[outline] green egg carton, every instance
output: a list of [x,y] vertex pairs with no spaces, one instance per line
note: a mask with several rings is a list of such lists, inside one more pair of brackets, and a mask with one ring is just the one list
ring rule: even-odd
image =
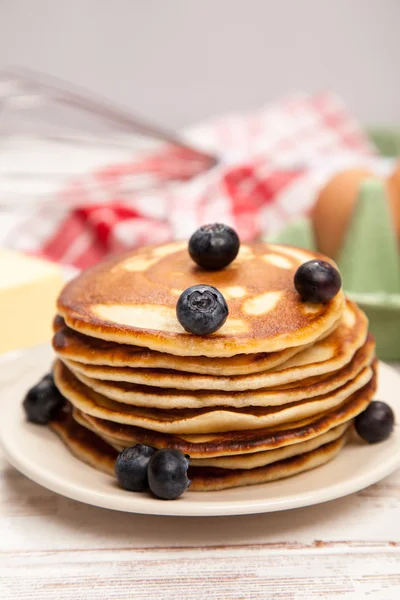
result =
[[[337,262],[342,276],[344,290],[366,313],[370,322],[370,329],[377,341],[377,352],[380,359],[390,361],[400,361],[400,260],[397,240],[392,224],[390,210],[383,182],[377,179],[371,178],[365,180],[361,186],[355,209],[346,236],[341,254]],[[290,224],[268,241],[299,246],[313,250],[317,250],[310,219],[304,218]]]
[[383,156],[395,158],[396,157],[400,157],[400,127],[389,127],[385,128],[379,127],[370,127],[367,131],[368,135],[375,146]]

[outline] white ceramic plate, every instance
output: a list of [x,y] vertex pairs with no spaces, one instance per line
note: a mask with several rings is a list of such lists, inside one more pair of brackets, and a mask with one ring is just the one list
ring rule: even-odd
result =
[[[396,425],[394,433],[387,441],[379,444],[350,443],[332,462],[313,470],[281,481],[223,491],[202,493],[188,492],[178,500],[168,502],[152,498],[146,493],[140,494],[127,492],[118,488],[113,478],[97,471],[73,457],[58,438],[47,428],[31,424],[26,421],[21,406],[21,401],[26,391],[42,375],[49,370],[52,358],[51,350],[47,347],[39,347],[11,355],[0,360],[1,405],[0,438],[5,452],[10,462],[21,472],[36,482],[53,491],[73,499],[93,505],[120,511],[160,515],[199,516],[248,514],[283,510],[320,503],[350,494],[366,487],[384,478],[400,466],[400,426]],[[381,363],[379,389],[376,397],[389,403],[400,416],[400,375],[393,369]]]

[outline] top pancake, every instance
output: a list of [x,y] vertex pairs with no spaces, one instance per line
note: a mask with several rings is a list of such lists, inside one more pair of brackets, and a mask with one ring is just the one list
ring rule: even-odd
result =
[[[243,391],[285,385],[311,377],[323,375],[340,369],[350,362],[355,353],[365,343],[368,332],[368,321],[363,312],[352,302],[348,301],[338,327],[328,336],[321,339],[276,368],[262,372],[236,376],[210,375],[196,374],[167,369],[142,368],[136,369],[86,364],[66,358],[61,353],[61,357],[73,372],[82,374],[90,378],[111,381],[132,383],[163,388],[171,388],[185,390],[210,390]],[[181,360],[191,361],[193,357],[181,358]],[[209,359],[210,363],[225,359]],[[171,362],[177,357],[170,355]],[[236,357],[224,360],[234,360]]]
[[[273,352],[312,343],[338,321],[344,308],[344,295],[341,290],[329,303],[317,304],[302,302],[294,287],[294,274],[301,264],[314,258],[326,258],[319,254],[286,246],[268,245],[263,243],[243,244],[235,261],[225,269],[213,272],[204,271],[192,262],[187,250],[187,242],[177,242],[166,245],[146,247],[117,258],[113,258],[84,272],[65,287],[58,300],[58,311],[69,327],[84,334],[105,340],[146,347],[156,351],[185,356],[229,357],[240,353]],[[213,334],[206,336],[195,336],[184,331],[176,317],[176,304],[180,294],[188,287],[200,283],[213,285],[223,293],[228,303],[229,315],[223,327]]]

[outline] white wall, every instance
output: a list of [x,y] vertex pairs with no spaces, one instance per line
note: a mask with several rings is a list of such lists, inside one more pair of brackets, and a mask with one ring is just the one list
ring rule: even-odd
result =
[[255,107],[291,91],[311,91],[329,87],[339,92],[357,115],[365,122],[400,122],[400,83],[399,60],[394,57],[400,56],[400,0],[0,0],[0,65],[25,65],[54,74],[102,93],[163,124],[177,127],[228,109],[245,109]]

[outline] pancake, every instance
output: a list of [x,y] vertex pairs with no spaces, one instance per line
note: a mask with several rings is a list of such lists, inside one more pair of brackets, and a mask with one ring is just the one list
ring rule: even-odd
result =
[[274,389],[260,389],[236,392],[212,391],[186,391],[99,380],[87,377],[67,364],[68,369],[87,387],[112,400],[138,407],[151,407],[163,409],[201,408],[219,406],[239,407],[254,406],[273,406],[282,405],[326,394],[342,386],[352,379],[372,361],[375,349],[375,341],[370,335],[368,340],[356,353],[350,363],[340,370],[323,377],[311,378],[298,382],[293,387],[279,386]]
[[116,368],[122,367],[148,369],[170,369],[185,372],[219,376],[233,376],[259,372],[271,369],[284,363],[297,353],[303,350],[304,346],[295,347],[271,353],[238,354],[229,358],[210,358],[203,356],[191,356],[185,357],[153,351],[146,348],[113,342],[109,342],[81,334],[67,327],[63,319],[57,321],[58,325],[53,340],[53,347],[55,351],[61,358],[89,365],[98,365]]
[[[368,321],[363,312],[352,302],[347,302],[343,316],[338,327],[329,335],[274,369],[269,371],[237,376],[222,376],[191,374],[168,370],[142,368],[138,369],[89,365],[71,360],[64,360],[69,368],[75,373],[81,374],[91,379],[95,379],[183,390],[210,390],[233,391],[251,390],[274,387],[317,376],[324,375],[342,368],[351,360],[355,353],[366,341],[368,330]],[[106,387],[97,386],[93,384],[93,388],[119,401],[118,395],[107,393]],[[86,384],[91,385],[90,380],[82,379]]]
[[[281,479],[320,466],[335,457],[345,444],[347,438],[346,433],[339,438],[314,450],[270,464],[266,466],[253,469],[239,469],[231,470],[212,467],[189,467],[188,477],[192,480],[188,491],[209,491],[260,483]],[[76,457],[103,472],[114,475],[114,467],[117,451],[87,429],[75,422],[70,414],[50,422],[50,428],[57,434]]]
[[75,456],[96,469],[114,476],[114,465],[118,452],[97,435],[80,425],[73,419],[71,411],[68,406],[64,411],[60,412],[49,424],[50,429],[54,431],[62,440],[71,452]]
[[302,454],[309,452],[338,439],[349,429],[351,423],[346,423],[310,440],[287,446],[279,449],[250,454],[229,456],[210,459],[193,459],[192,466],[209,467],[214,467],[233,470],[238,469],[252,469],[262,467]]
[[[189,257],[186,242],[176,242],[167,245],[146,247],[117,258],[112,258],[82,273],[65,287],[58,300],[58,311],[70,328],[95,338],[145,347],[157,351],[182,356],[230,357],[239,354],[250,354],[258,352],[275,352],[312,343],[338,322],[343,311],[345,300],[342,290],[328,303],[315,304],[303,302],[294,287],[294,276],[297,269],[303,262],[318,258],[329,260],[319,254],[286,246],[276,246],[263,243],[243,244],[235,261],[225,269],[211,272],[200,269]],[[179,296],[187,287],[203,282],[215,286],[224,294],[229,306],[229,316],[223,327],[211,335],[197,336],[185,332],[176,318],[176,304]]]
[[[277,449],[254,453],[249,453],[241,455],[232,455],[213,458],[191,459],[191,465],[196,466],[215,467],[227,469],[248,469],[257,468],[263,466],[313,450],[342,436],[350,426],[352,422],[347,422],[309,440],[282,447]],[[73,413],[74,419],[80,424],[99,436],[107,443],[120,452],[125,449],[127,445],[105,435],[98,433],[88,420],[80,413],[78,417]]]
[[175,448],[194,458],[216,457],[249,453],[256,453],[283,447],[309,440],[353,419],[367,408],[376,390],[376,375],[365,386],[353,394],[342,404],[326,412],[304,420],[263,429],[210,434],[190,435],[183,434],[179,436],[112,422],[82,413],[79,409],[73,408],[74,419],[86,426],[90,423],[90,428],[102,437],[107,437],[122,446],[129,446],[138,443],[146,444],[158,448]]
[[[118,451],[136,443],[145,443],[157,448],[176,448],[191,456],[189,475],[192,482],[191,490],[216,490],[277,480],[324,464],[338,453],[350,435],[354,418],[369,405],[376,386],[375,344],[364,313],[352,302],[346,300],[342,290],[327,303],[303,303],[294,286],[294,276],[299,266],[312,259],[331,260],[321,255],[297,248],[256,243],[242,245],[237,259],[226,268],[218,271],[204,271],[190,259],[186,241],[158,246],[149,246],[106,261],[82,273],[65,287],[58,300],[58,314],[55,319],[53,345],[58,357],[53,367],[55,384],[67,400],[65,409],[49,424],[76,456],[103,471],[114,475],[114,464]],[[176,317],[176,305],[180,294],[188,287],[200,283],[216,286],[227,299],[229,314],[226,323],[212,335],[197,336],[184,331]]]
[[365,385],[371,378],[373,374],[371,367],[366,367],[352,380],[330,393],[306,400],[275,407],[249,407],[243,408],[221,407],[194,409],[180,409],[162,410],[155,408],[146,408],[120,403],[109,399],[83,384],[60,361],[54,365],[54,375],[56,384],[61,393],[77,408],[90,415],[115,422],[168,433],[209,433],[264,428],[303,419],[331,409],[345,401],[350,395]]
[[192,482],[189,488],[190,491],[218,491],[231,488],[265,483],[283,479],[321,466],[336,457],[344,446],[347,440],[346,433],[338,439],[309,452],[262,467],[246,470],[241,469],[233,470],[229,470],[211,467],[195,467],[189,468],[188,475]]

